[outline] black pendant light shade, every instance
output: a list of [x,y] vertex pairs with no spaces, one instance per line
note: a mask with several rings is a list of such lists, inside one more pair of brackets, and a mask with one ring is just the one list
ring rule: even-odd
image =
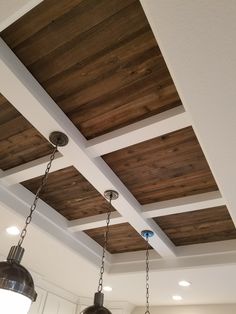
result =
[[83,312],[83,314],[111,314],[111,313],[108,309],[103,306],[104,296],[105,295],[101,292],[96,292],[94,296],[94,303],[93,305],[86,308]]
[[23,256],[24,249],[18,246],[13,246],[10,251],[6,261],[0,263],[0,289],[10,290],[10,291],[18,293],[23,295],[28,298],[33,302],[36,300],[37,296],[35,289],[33,280],[31,275],[26,268],[19,264]]

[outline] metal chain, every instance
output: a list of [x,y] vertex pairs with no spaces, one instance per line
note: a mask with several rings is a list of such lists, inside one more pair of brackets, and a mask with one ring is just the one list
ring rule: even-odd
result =
[[149,305],[149,238],[147,234],[146,239],[147,244],[146,251],[146,309],[145,314],[150,314]]
[[30,212],[28,216],[25,221],[25,225],[20,235],[20,240],[19,238],[18,246],[21,246],[24,240],[27,233],[27,229],[32,220],[32,216],[34,212],[36,209],[40,194],[42,190],[45,186],[46,185],[50,169],[51,169],[52,163],[55,158],[55,155],[57,151],[58,146],[56,145],[53,150],[52,155],[51,153],[50,159],[46,167],[45,173],[42,178],[41,181],[41,183],[35,195],[35,197],[33,203],[30,208]]
[[102,292],[103,288],[103,276],[105,268],[105,255],[108,244],[108,240],[109,228],[111,212],[112,207],[111,203],[112,199],[112,194],[111,192],[109,203],[110,201],[109,207],[108,214],[107,212],[106,228],[104,234],[104,242],[102,258],[101,262],[100,275],[98,285],[98,292]]

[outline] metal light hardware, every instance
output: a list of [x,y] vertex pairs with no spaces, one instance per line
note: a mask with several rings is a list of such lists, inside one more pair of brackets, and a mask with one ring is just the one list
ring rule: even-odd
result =
[[54,148],[39,187],[37,191],[33,202],[30,208],[30,212],[27,218],[26,218],[24,227],[21,232],[19,241],[16,246],[12,246],[9,253],[6,261],[0,263],[0,314],[27,314],[29,310],[31,303],[35,301],[37,297],[32,276],[20,263],[23,257],[24,249],[22,246],[24,240],[26,236],[28,227],[32,220],[33,213],[35,212],[41,191],[45,187],[52,164],[59,146],[65,146],[68,142],[67,136],[59,132],[53,132],[50,136],[50,141],[54,144]]
[[103,306],[104,298],[104,294],[102,293],[103,287],[103,276],[105,268],[105,255],[108,244],[109,228],[111,211],[112,207],[112,201],[118,198],[119,196],[118,192],[111,190],[106,190],[104,194],[105,198],[108,200],[110,204],[109,209],[107,214],[106,227],[104,235],[104,242],[100,271],[100,275],[98,283],[98,287],[97,291],[94,296],[94,303],[93,305],[88,307],[84,310],[81,312],[84,314],[111,314],[111,313],[108,309]]
[[153,231],[147,230],[143,230],[141,233],[141,234],[146,240],[147,245],[146,248],[146,307],[145,314],[150,314],[149,297],[149,263],[149,238],[153,236],[154,235]]

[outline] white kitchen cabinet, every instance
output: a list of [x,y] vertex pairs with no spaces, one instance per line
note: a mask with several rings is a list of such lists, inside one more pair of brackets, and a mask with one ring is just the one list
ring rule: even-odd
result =
[[75,314],[76,312],[76,304],[75,304],[64,299],[53,294],[49,293],[48,293],[46,301],[43,312],[43,314]]
[[30,310],[28,314],[42,314],[46,298],[47,292],[44,290],[40,288],[36,287],[35,289],[38,295],[36,301],[32,303]]

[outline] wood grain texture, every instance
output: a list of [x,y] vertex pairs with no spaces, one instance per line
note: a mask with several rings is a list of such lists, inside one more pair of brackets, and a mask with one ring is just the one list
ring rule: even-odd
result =
[[[107,212],[109,204],[103,197],[74,167],[69,167],[64,169],[50,173],[48,179],[47,185],[40,197],[43,200],[51,206],[69,220],[87,217]],[[31,179],[22,183],[26,188],[35,193],[40,183],[41,177]]]
[[211,242],[228,240],[236,238],[236,230],[232,220],[226,207],[224,206],[190,212],[171,215],[154,218],[157,223],[170,238],[176,246],[204,243]]
[[25,163],[44,156],[52,152],[52,147],[40,134],[1,94],[0,97],[0,169],[5,170]]
[[42,3],[1,33],[2,37],[50,95],[86,137],[90,139],[177,106],[181,104],[179,97],[160,51],[141,6],[138,0],[60,0],[44,0]]
[[145,204],[212,191],[217,190],[217,186],[195,135],[191,127],[189,127],[172,133],[108,154],[103,157],[106,162],[119,177],[141,204]]
[[[113,254],[118,253],[130,252],[135,251],[146,250],[146,241],[138,233],[132,226],[127,223],[122,224],[114,225],[109,227],[109,232],[108,251]],[[102,246],[104,245],[104,237],[105,227],[100,227],[102,228],[98,228],[85,231],[89,236]],[[145,259],[145,254],[144,257]]]

